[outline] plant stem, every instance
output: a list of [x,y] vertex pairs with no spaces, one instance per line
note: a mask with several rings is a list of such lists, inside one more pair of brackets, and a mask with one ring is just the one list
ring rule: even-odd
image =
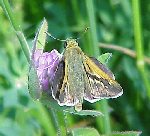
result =
[[140,11],[139,0],[132,0],[133,16],[134,33],[135,43],[136,52],[137,56],[137,66],[142,78],[143,78],[144,83],[146,88],[148,97],[150,98],[150,87],[147,75],[148,75],[147,72],[147,71],[144,64],[144,50],[143,52],[144,48],[143,50],[144,45],[143,47],[142,36],[141,21]]
[[67,136],[67,132],[65,119],[63,111],[59,111],[59,112],[51,108],[51,112],[54,119],[56,128],[57,130],[57,135],[60,136]]
[[99,125],[98,126],[102,133],[106,134],[110,134],[111,132],[110,120],[109,113],[109,109],[108,102],[105,98],[104,100],[99,101],[101,102],[96,103],[96,108],[100,110],[101,110],[101,111],[104,115],[104,117],[100,118],[97,119],[97,123],[99,123]]
[[53,119],[49,117],[49,114],[45,107],[43,107],[43,105],[39,102],[35,103],[37,104],[37,110],[32,110],[30,111],[36,119],[40,122],[42,127],[43,127],[44,131],[45,134],[46,132],[46,135],[50,135],[51,136],[56,135],[55,127],[54,126],[52,120]]
[[[130,49],[117,45],[112,44],[100,43],[99,47],[102,48],[112,49],[113,50],[118,51],[133,58],[136,58],[137,56],[136,52]],[[148,64],[150,64],[150,58],[146,56],[144,56],[144,62]]]
[[78,2],[73,0],[72,2],[71,0],[73,10],[74,12],[75,17],[77,21],[77,22],[78,25],[82,24],[82,19],[78,6]]
[[[100,55],[100,50],[98,46],[98,41],[96,29],[96,21],[94,11],[94,5],[92,0],[86,0],[87,11],[89,19],[91,31],[92,45],[92,47],[90,51],[91,54],[97,57]],[[101,118],[97,118],[97,125],[99,129],[102,132],[106,134],[107,134],[111,133],[111,129],[109,115],[108,108],[108,104],[107,100],[102,100],[97,103],[96,104],[96,109],[99,110],[100,110],[100,106],[101,107],[101,111],[104,115],[105,116]]]
[[23,51],[26,57],[28,62],[30,62],[30,52],[28,44],[22,31],[20,27],[16,21],[14,15],[13,16],[12,11],[9,3],[8,0],[2,0],[2,7],[7,16],[9,20],[12,25],[12,26],[14,29],[18,39],[21,45]]
[[[30,63],[30,53],[31,55],[30,51],[27,41],[20,27],[17,23],[13,14],[12,15],[12,11],[9,3],[8,0],[2,0],[2,5],[3,9],[5,12],[16,33],[18,39],[21,45],[23,51],[27,59],[28,63]],[[61,122],[63,122],[61,118],[60,122],[59,120],[58,122],[57,119],[58,117],[56,115],[54,110],[52,109],[50,110],[52,111],[55,121],[56,124],[57,122],[60,127],[60,134],[61,132],[62,136],[65,136],[66,134],[66,128],[64,127],[64,123]],[[45,128],[50,135],[53,133],[54,134],[55,132],[54,131],[50,132],[48,128],[51,128],[47,126],[49,125],[46,125]],[[45,124],[49,124],[50,126],[51,121],[50,123],[47,119],[46,121],[45,118],[42,118],[41,121],[47,123]],[[41,113],[46,115],[44,116],[47,116],[45,111],[42,108],[41,106],[40,110],[42,111]],[[63,112],[61,112],[58,114],[63,114]],[[64,117],[61,115],[62,118]]]
[[96,57],[98,57],[100,55],[100,51],[98,47],[98,39],[96,29],[96,21],[94,12],[94,8],[93,1],[91,0],[86,0],[86,4],[89,21],[90,25],[91,30],[90,28],[91,33],[92,45],[92,50],[90,52]]

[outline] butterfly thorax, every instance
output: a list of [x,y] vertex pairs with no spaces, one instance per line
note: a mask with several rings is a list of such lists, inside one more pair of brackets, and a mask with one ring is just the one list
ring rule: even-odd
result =
[[79,48],[78,43],[76,40],[76,39],[69,38],[67,39],[66,40],[65,47],[66,49],[71,48]]

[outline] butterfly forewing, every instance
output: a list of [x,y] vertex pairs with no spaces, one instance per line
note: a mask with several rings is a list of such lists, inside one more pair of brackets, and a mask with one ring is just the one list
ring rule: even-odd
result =
[[59,100],[60,90],[62,86],[64,78],[65,64],[66,63],[62,60],[61,60],[58,65],[54,75],[55,75],[52,80],[51,89],[52,87],[52,94],[54,98]]
[[94,102],[98,101],[98,100],[106,98],[106,99],[111,98],[115,98],[121,96],[123,92],[121,86],[114,80],[114,76],[110,70],[104,65],[94,58],[94,60],[92,57],[92,59],[84,55],[85,57],[84,65],[88,82],[89,85],[86,88],[84,94],[84,99],[88,101],[93,103]]
[[58,101],[59,105],[64,106],[62,105],[72,106],[74,105],[69,105],[69,104],[71,100],[69,99],[70,95],[68,93],[68,88],[66,80],[64,80],[65,78],[65,63],[63,58],[59,63],[55,72],[55,75],[52,81],[51,87],[52,89],[52,95],[54,98],[55,99]]
[[115,80],[115,77],[113,73],[103,64],[95,58],[93,57],[89,57],[90,60],[95,63],[96,66],[100,68],[98,69],[100,69],[108,75],[111,76],[109,77]]

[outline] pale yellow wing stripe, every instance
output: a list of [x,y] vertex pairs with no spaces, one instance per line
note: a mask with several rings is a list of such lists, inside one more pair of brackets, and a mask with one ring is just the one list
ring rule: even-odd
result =
[[100,77],[104,79],[106,79],[111,83],[115,83],[117,82],[113,79],[107,74],[98,67],[88,56],[84,55],[85,59],[85,64],[86,62],[85,66],[88,65],[89,67],[88,69],[86,66],[86,70],[87,68],[91,74],[92,72],[94,75],[98,75],[98,77]]

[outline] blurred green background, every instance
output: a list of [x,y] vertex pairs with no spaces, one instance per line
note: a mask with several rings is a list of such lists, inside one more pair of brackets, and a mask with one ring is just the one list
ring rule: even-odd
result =
[[[150,136],[150,51],[150,0],[141,0],[139,3],[139,7],[137,7],[137,0],[81,0],[29,0],[9,0],[10,4],[12,8],[16,23],[21,27],[30,46],[31,49],[32,47],[33,40],[39,26],[44,17],[47,19],[49,27],[49,32],[54,36],[60,39],[65,39],[68,37],[79,37],[80,33],[89,25],[90,29],[80,41],[80,46],[87,55],[98,57],[101,53],[112,52],[113,56],[109,61],[108,65],[115,75],[117,80],[123,88],[124,94],[120,97],[116,99],[109,99],[107,105],[107,101],[102,101],[95,104],[84,103],[84,107],[88,107],[90,109],[95,109],[103,112],[107,116],[101,117],[88,117],[68,114],[66,120],[67,128],[71,129],[79,127],[83,127],[87,126],[96,128],[100,134],[103,134],[116,131],[142,131],[143,136]],[[50,109],[39,102],[33,101],[28,92],[28,68],[29,66],[13,29],[6,15],[0,6],[0,135],[5,136],[47,136],[56,135],[57,128]],[[45,50],[49,51],[55,48],[62,52],[64,44],[48,37],[47,42],[48,42]],[[120,47],[124,47],[123,50],[129,49],[136,52],[134,53],[138,56],[135,58],[125,53],[112,49],[108,49],[111,44],[117,45]],[[104,43],[108,48],[100,48],[100,43]],[[144,60],[144,56],[148,56],[147,61]],[[139,19],[141,19],[141,24],[139,24]],[[143,65],[145,61],[145,66]]]

